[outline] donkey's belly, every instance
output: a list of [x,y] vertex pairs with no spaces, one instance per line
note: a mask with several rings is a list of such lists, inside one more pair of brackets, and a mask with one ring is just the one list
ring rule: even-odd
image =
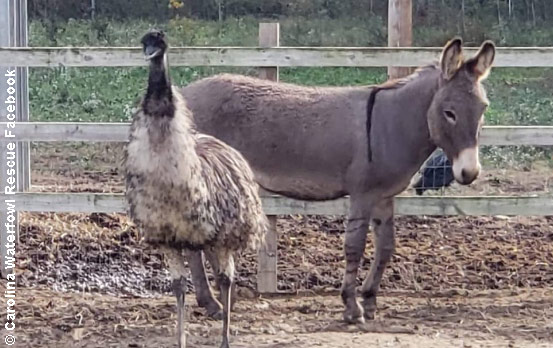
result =
[[[223,140],[242,153],[249,163],[260,186],[266,190],[293,198],[307,200],[326,200],[338,198],[346,194],[344,186],[343,170],[339,162],[330,160],[316,152],[305,152],[298,149],[293,151],[282,145],[275,148],[269,143],[254,141],[245,141],[243,137],[229,137],[225,140],[223,135]],[[237,142],[237,138],[242,139]]]
[[302,176],[286,175],[276,175],[259,170],[256,172],[254,168],[256,179],[261,187],[266,190],[292,198],[304,200],[329,200],[338,198],[347,194],[341,184],[332,180],[320,180],[306,179]]
[[[269,191],[293,198],[308,200],[326,200],[338,198],[346,194],[344,186],[344,173],[347,167],[347,160],[342,156],[331,155],[326,151],[319,149],[314,146],[309,147],[303,144],[292,144],[290,139],[281,138],[277,141],[251,135],[257,131],[251,128],[232,127],[220,128],[215,124],[198,122],[198,130],[216,137],[223,141],[237,150],[245,157],[254,172],[256,180],[260,186]],[[308,138],[304,143],[309,143]]]

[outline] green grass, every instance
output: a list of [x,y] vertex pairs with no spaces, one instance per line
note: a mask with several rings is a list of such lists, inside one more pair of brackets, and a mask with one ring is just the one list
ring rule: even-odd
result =
[[[33,121],[70,121],[115,122],[128,121],[146,82],[146,68],[32,68],[30,72],[30,108]],[[491,105],[485,116],[487,125],[553,125],[553,69],[537,68],[495,68],[486,83]],[[30,41],[32,46],[113,46],[138,45],[138,40],[148,28],[158,26],[144,21],[122,22],[100,21],[96,22],[71,20],[55,27],[38,22],[32,22],[30,28]],[[283,45],[330,46],[358,46],[381,45],[385,37],[383,23],[376,21],[367,23],[354,19],[347,21],[313,20],[305,21],[288,19],[282,21]],[[231,45],[252,46],[257,44],[257,21],[251,18],[230,19],[222,23],[178,19],[161,26],[167,30],[172,45]],[[330,85],[337,86],[382,83],[386,77],[386,69],[374,68],[286,68],[280,70],[280,80],[307,85]],[[493,148],[484,148],[485,159],[496,164],[527,162],[534,158],[551,159],[551,152],[538,148]],[[185,85],[195,80],[224,71],[254,75],[257,71],[252,68],[175,67],[171,69],[173,81],[176,85]]]
[[[147,73],[145,68],[31,68],[30,83],[31,115],[35,121],[92,121],[115,122],[129,119],[131,109],[145,85]],[[495,68],[486,83],[491,106],[486,114],[486,123],[492,125],[553,125],[553,99],[550,94],[553,89],[553,69],[515,69]],[[385,81],[387,71],[377,68],[286,68],[280,70],[280,80],[307,85],[328,85],[337,86],[374,84]],[[244,68],[201,68],[175,67],[171,69],[173,81],[176,85],[186,85],[192,81],[224,71],[254,75],[257,70]]]

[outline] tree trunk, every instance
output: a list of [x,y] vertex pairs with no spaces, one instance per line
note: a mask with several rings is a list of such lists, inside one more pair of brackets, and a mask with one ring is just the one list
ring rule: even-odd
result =
[[95,18],[96,6],[96,2],[95,0],[91,0],[91,10],[90,8],[91,19],[94,20]]
[[498,24],[501,25],[501,19],[500,4],[499,0],[496,0],[497,12]]
[[536,25],[536,17],[535,8],[535,4],[534,0],[532,0],[531,3],[532,14],[533,24],[534,28]]
[[461,13],[462,29],[463,35],[464,35],[466,31],[465,16],[465,0],[462,0],[461,5]]

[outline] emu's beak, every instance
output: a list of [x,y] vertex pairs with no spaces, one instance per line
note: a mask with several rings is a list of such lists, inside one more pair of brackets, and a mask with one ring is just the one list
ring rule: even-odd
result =
[[157,48],[153,46],[146,46],[144,50],[144,59],[148,61],[156,57],[161,53],[161,49]]

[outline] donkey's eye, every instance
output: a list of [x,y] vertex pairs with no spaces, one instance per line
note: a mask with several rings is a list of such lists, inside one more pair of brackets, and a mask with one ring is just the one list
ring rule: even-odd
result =
[[445,118],[451,123],[454,124],[456,123],[456,116],[454,112],[450,110],[446,110],[444,113]]

